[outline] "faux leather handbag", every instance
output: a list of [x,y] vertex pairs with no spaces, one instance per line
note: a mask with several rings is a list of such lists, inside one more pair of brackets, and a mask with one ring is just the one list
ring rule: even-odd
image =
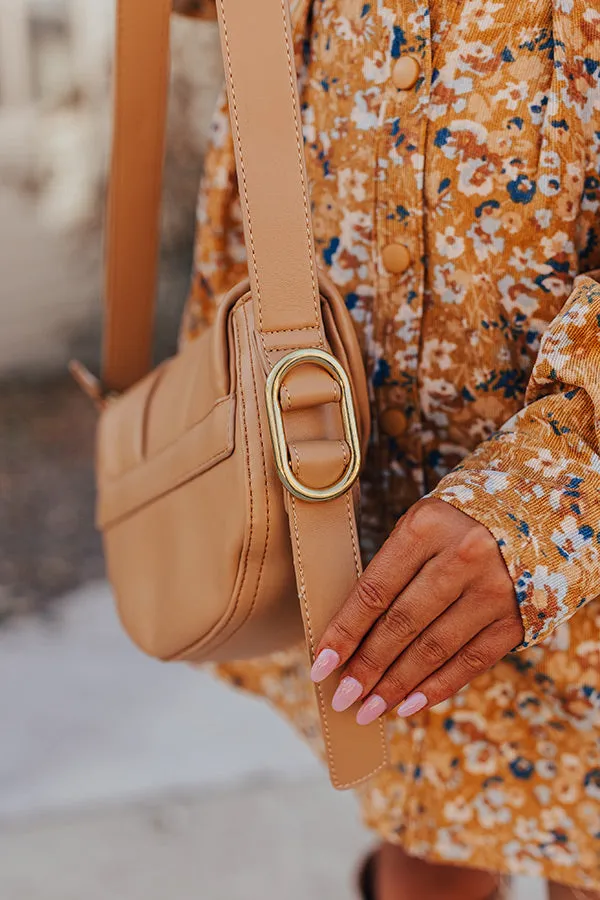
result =
[[[103,534],[108,572],[124,628],[143,651],[164,661],[218,661],[260,656],[292,646],[304,634],[311,659],[324,628],[349,593],[361,570],[355,515],[355,487],[369,430],[369,411],[365,373],[353,325],[340,294],[316,267],[289,14],[286,0],[217,0],[217,4],[249,262],[249,280],[235,287],[220,305],[214,326],[175,357],[151,372],[152,321],[159,239],[159,213],[167,97],[170,0],[118,0],[114,144],[108,208],[106,305],[102,385],[78,364],[73,373],[101,408],[97,446],[98,525]],[[359,728],[353,711],[333,713],[330,704],[337,680],[334,676],[316,689],[332,783],[340,789],[356,785],[386,763],[383,723]]]

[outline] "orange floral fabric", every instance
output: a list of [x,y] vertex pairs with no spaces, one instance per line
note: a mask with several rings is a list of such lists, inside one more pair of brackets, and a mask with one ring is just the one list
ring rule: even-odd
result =
[[[529,873],[600,890],[600,312],[600,286],[584,273],[600,266],[600,10],[578,0],[308,0],[292,2],[316,246],[320,262],[342,291],[357,326],[370,383],[374,424],[363,488],[362,540],[366,558],[375,552],[398,518],[417,499],[430,492],[484,523],[497,539],[514,581],[526,631],[524,645],[449,701],[406,722],[387,717],[393,765],[357,792],[366,822],[382,836],[423,857],[508,872]],[[224,102],[216,113],[200,202],[195,271],[183,334],[189,340],[211,321],[222,293],[245,274],[246,262],[227,109]],[[304,651],[299,648],[266,659],[220,667],[220,676],[267,699],[321,752],[318,722]],[[419,63],[415,83],[407,86],[403,56]]]

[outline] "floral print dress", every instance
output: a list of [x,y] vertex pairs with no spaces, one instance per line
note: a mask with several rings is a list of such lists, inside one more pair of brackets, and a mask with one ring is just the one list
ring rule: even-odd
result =
[[[363,488],[362,537],[366,557],[373,553],[409,506],[429,492],[483,523],[495,535],[515,584],[526,635],[523,646],[450,700],[407,721],[388,716],[392,765],[357,791],[366,823],[384,838],[401,844],[413,855],[509,873],[529,873],[588,888],[600,889],[600,286],[588,273],[600,265],[600,7],[578,0],[415,0],[295,0],[292,5],[315,236],[319,260],[342,292],[355,320],[369,377],[374,424]],[[224,101],[216,114],[200,201],[195,273],[183,333],[190,340],[211,321],[222,293],[245,274],[246,262],[228,117]],[[270,658],[219,667],[219,674],[238,686],[266,697],[320,753],[319,723],[303,647]]]

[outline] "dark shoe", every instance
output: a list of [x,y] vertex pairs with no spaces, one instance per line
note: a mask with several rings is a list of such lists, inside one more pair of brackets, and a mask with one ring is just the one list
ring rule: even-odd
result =
[[376,867],[377,853],[373,852],[365,859],[360,869],[358,877],[358,884],[361,900],[376,900],[375,889],[375,871]]

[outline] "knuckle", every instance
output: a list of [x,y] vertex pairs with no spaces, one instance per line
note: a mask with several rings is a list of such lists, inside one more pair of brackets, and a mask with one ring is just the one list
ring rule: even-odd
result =
[[405,698],[408,692],[408,688],[399,671],[390,670],[387,674],[385,678],[378,687],[378,693],[391,705],[400,701]]
[[332,623],[332,628],[334,639],[330,643],[343,650],[350,646],[355,646],[356,638],[351,625],[345,618],[340,617]]
[[522,641],[524,634],[524,626],[518,611],[513,618],[508,618],[502,619],[495,623],[494,628],[494,636],[498,643],[501,650],[508,648],[508,650],[512,649]]
[[510,638],[511,650],[520,644],[525,638],[525,629],[523,621],[518,614],[517,620],[513,622],[510,634]]
[[371,616],[374,613],[379,615],[387,608],[388,604],[383,586],[372,578],[365,578],[358,583],[356,587],[356,593],[357,601],[362,610]]
[[473,564],[489,559],[493,553],[497,551],[497,546],[496,541],[492,534],[484,526],[479,525],[469,529],[461,538],[456,551],[458,557],[464,564]]
[[389,631],[393,633],[395,639],[402,641],[409,641],[418,635],[418,629],[411,611],[400,602],[395,602],[387,611],[385,617],[385,624]]
[[495,571],[495,573],[486,577],[485,588],[488,595],[513,599],[514,597],[514,589],[512,581],[507,571]]
[[374,648],[367,645],[364,645],[357,656],[356,664],[353,667],[354,671],[359,669],[368,673],[378,673],[382,668],[381,659]]
[[421,502],[411,509],[406,516],[405,523],[405,528],[411,538],[417,541],[423,541],[430,538],[434,530],[439,524],[439,518],[437,510],[426,502]]
[[480,672],[488,668],[489,664],[488,654],[481,647],[476,647],[466,646],[461,653],[461,661],[463,668],[469,672]]
[[436,636],[426,632],[421,637],[415,647],[415,652],[418,656],[420,661],[431,667],[437,666],[446,659],[447,653],[442,641]]
[[456,692],[457,687],[453,682],[451,675],[442,670],[436,675],[433,683],[427,692],[427,696],[434,705],[451,696]]

